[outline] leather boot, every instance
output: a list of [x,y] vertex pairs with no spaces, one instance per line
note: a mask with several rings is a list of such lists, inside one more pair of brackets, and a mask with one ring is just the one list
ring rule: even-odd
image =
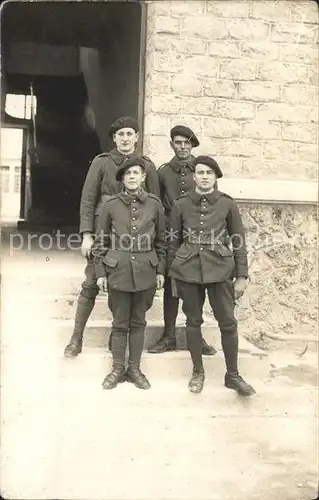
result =
[[190,392],[195,393],[199,393],[202,391],[204,384],[205,379],[205,375],[204,370],[198,371],[197,372],[194,368],[193,373],[188,385]]
[[83,333],[74,332],[72,336],[69,342],[69,343],[65,348],[64,352],[64,356],[70,358],[75,357],[82,352],[83,337]]
[[132,382],[137,388],[145,390],[149,389],[151,386],[150,382],[148,380],[145,375],[141,372],[140,368],[136,367],[129,366],[129,367],[126,373],[126,378],[128,382]]
[[226,387],[237,391],[239,395],[246,396],[250,396],[255,394],[257,392],[252,388],[254,387],[250,386],[237,372],[228,373],[228,371],[225,375],[225,385]]
[[226,364],[227,370],[225,377],[225,385],[226,387],[237,391],[239,395],[246,396],[250,396],[255,394],[255,390],[239,375],[238,370],[238,337],[237,332],[238,331],[234,330],[230,332],[222,331],[222,344],[225,357]]
[[82,352],[83,332],[86,325],[88,319],[93,309],[95,302],[95,298],[80,295],[78,299],[76,312],[75,317],[74,330],[70,340],[64,351],[64,356],[70,358],[75,357]]
[[172,337],[167,337],[164,332],[164,334],[161,339],[160,339],[152,346],[148,349],[149,354],[150,353],[163,353],[169,351],[175,351],[176,349],[176,338]]
[[106,376],[102,384],[103,389],[105,389],[109,390],[114,388],[119,384],[117,383],[122,383],[126,380],[125,373],[125,369],[121,367],[113,367],[112,371]]
[[115,330],[113,329],[111,333],[110,338],[112,338],[112,350],[113,366],[112,370],[105,378],[102,385],[106,389],[111,389],[115,387],[118,383],[122,383],[126,380],[125,371],[125,355],[127,340],[127,335],[125,330]]
[[217,352],[217,350],[212,346],[208,345],[203,337],[202,338],[202,355],[211,355],[211,356],[216,354]]

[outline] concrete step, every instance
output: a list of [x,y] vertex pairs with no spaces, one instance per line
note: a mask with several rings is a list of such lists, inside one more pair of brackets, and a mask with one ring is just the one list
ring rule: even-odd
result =
[[[5,360],[6,390],[4,397],[9,395],[8,390],[19,393],[19,397],[29,405],[36,404],[36,400],[56,398],[63,408],[77,404],[78,399],[84,398],[85,404],[94,408],[101,403],[106,410],[121,413],[124,409],[132,415],[152,413],[153,405],[157,405],[161,413],[174,411],[174,415],[192,416],[202,413],[225,416],[254,415],[270,416],[279,414],[286,418],[289,414],[316,416],[318,403],[317,398],[317,388],[310,385],[296,386],[285,377],[272,378],[265,369],[265,365],[256,358],[253,366],[252,357],[240,356],[240,370],[242,375],[256,390],[257,394],[251,398],[242,398],[235,392],[224,387],[224,376],[225,370],[222,357],[218,355],[204,360],[206,376],[204,390],[200,395],[189,394],[188,383],[191,373],[190,357],[188,353],[173,353],[159,356],[144,354],[142,362],[142,369],[149,379],[152,386],[151,391],[141,391],[128,383],[121,384],[113,391],[102,391],[101,384],[111,365],[111,356],[94,351],[85,351],[74,360],[66,359],[56,349],[46,353],[42,350],[26,349],[7,352]],[[16,378],[16,367],[22,363],[24,368],[23,391],[21,387],[22,380]],[[8,407],[7,416],[11,413],[10,400],[7,396]]]
[[[144,351],[142,359],[142,370],[151,378],[155,378],[159,380],[175,379],[181,377],[189,377],[191,373],[192,367],[191,357],[189,352],[185,350],[160,354],[151,354]],[[74,377],[77,371],[76,367],[78,359],[80,363],[80,373],[88,377],[107,372],[111,368],[112,362],[112,358],[111,354],[106,354],[96,348],[95,350],[91,349],[84,349],[80,356],[76,359],[67,361],[74,364]],[[241,373],[246,376],[250,376],[266,378],[269,377],[270,367],[267,357],[259,357],[244,353],[239,353],[239,362]],[[203,361],[207,377],[223,379],[225,371],[225,363],[223,353],[219,351],[213,356],[204,356]]]
[[[13,334],[10,338],[2,338],[1,350],[8,361],[11,356],[21,356],[26,364],[34,360],[35,364],[41,365],[46,369],[46,364],[61,364],[61,367],[80,366],[80,374],[89,377],[99,372],[103,372],[111,366],[112,356],[102,338],[99,346],[95,337],[91,337],[90,329],[86,335],[82,353],[75,358],[70,359],[63,356],[64,348],[69,339],[69,332],[64,332],[60,329],[55,329],[54,332],[43,331],[31,336],[26,334],[24,338],[15,339]],[[160,354],[143,353],[143,367],[148,374],[164,379],[171,377],[188,376],[191,369],[191,357],[185,345],[182,351],[180,343],[179,350]],[[249,343],[242,338],[240,339],[239,360],[240,369],[243,373],[261,377],[268,377],[271,369],[267,355],[263,352],[254,351]],[[213,356],[204,356],[205,371],[215,374],[216,370],[222,377],[225,371],[225,365],[224,358],[220,343],[217,339],[213,343],[217,349],[217,353]],[[145,349],[149,343],[149,339],[146,334]],[[76,367],[74,373],[78,373]]]
[[[19,293],[15,293],[15,306],[23,304],[24,309],[26,306],[31,309],[40,308],[45,312],[47,319],[74,320],[77,304],[78,294],[35,294],[26,290],[24,294]],[[106,293],[100,293],[96,300],[94,308],[91,315],[92,320],[112,321],[112,315],[108,307],[108,298]],[[148,320],[160,320],[163,316],[163,291],[157,291],[151,308],[147,313]],[[207,300],[204,309],[204,320],[210,324],[216,324]],[[180,306],[178,321],[185,324],[185,317]],[[6,301],[5,296],[2,300]]]
[[[42,307],[37,310],[27,308],[29,303],[25,302],[21,308],[13,307],[12,314],[8,314],[8,308],[2,318],[2,346],[8,345],[12,338],[12,331],[15,331],[20,343],[22,339],[21,332],[25,329],[24,335],[28,342],[39,343],[57,341],[63,346],[67,344],[71,336],[74,325],[74,318],[70,319],[53,319],[47,318],[46,309]],[[106,314],[105,318],[99,319],[89,319],[84,333],[83,340],[84,348],[94,348],[107,349],[112,322],[110,317]],[[147,325],[145,331],[145,336],[144,349],[146,350],[157,342],[161,337],[163,333],[163,321],[158,319],[151,310],[147,317]],[[211,321],[206,321],[202,326],[202,333],[204,338],[208,344],[213,345],[216,349],[221,351],[221,338],[219,330],[215,322]],[[242,335],[240,335],[239,346],[239,352],[259,357],[267,357],[266,353],[252,344]],[[183,350],[187,348],[186,340],[185,323],[184,318],[179,317],[176,324],[176,330],[177,350]]]
[[[84,347],[91,348],[107,348],[109,337],[111,330],[111,323],[101,324],[103,322],[97,321],[93,321],[88,324],[84,334]],[[162,322],[154,321],[150,320],[146,328],[145,333],[144,349],[148,349],[161,338],[163,331],[163,326]],[[221,337],[218,328],[211,325],[204,325],[202,328],[202,333],[207,343],[214,346],[217,350],[222,351],[221,342]],[[249,342],[243,336],[239,336],[239,352],[259,357],[267,357],[266,353]],[[67,342],[72,331],[73,321],[65,322],[52,322],[59,338],[62,341]],[[177,350],[185,350],[187,346],[186,341],[185,325],[177,324],[176,330]]]
[[[75,312],[79,287],[75,293],[70,290],[72,283],[72,264],[65,271],[63,277],[59,261],[48,266],[44,271],[43,266],[35,267],[32,275],[25,262],[21,268],[12,266],[10,272],[3,276],[2,308],[7,313],[2,316],[3,333],[2,338],[3,349],[11,343],[13,332],[17,337],[17,346],[28,344],[32,346],[38,345],[51,346],[59,345],[59,352],[63,354],[63,349],[69,340],[73,329]],[[100,294],[97,298],[95,306],[86,328],[84,336],[84,352],[91,349],[97,354],[106,353],[112,320],[112,316],[107,305],[107,294]],[[153,305],[147,314],[147,324],[144,347],[145,351],[162,336],[163,328],[163,291],[158,291],[155,297]],[[189,372],[189,352],[183,352],[186,348],[185,317],[180,308],[176,331],[178,353],[165,353],[163,360],[173,360],[173,364],[185,374]],[[215,363],[219,363],[223,371],[224,367],[219,330],[207,300],[204,307],[204,324],[202,328],[203,335],[206,341],[218,350],[219,355],[214,357]],[[255,367],[257,373],[269,374],[269,365],[266,354],[240,336],[239,351],[245,362]],[[157,363],[159,373],[165,372],[159,359],[163,355],[151,355],[149,363],[157,373]],[[24,325],[26,330],[24,339],[21,334]],[[73,266],[79,270],[78,262]],[[77,278],[77,284],[81,282],[82,278]]]
[[[84,347],[93,348],[105,348],[107,347],[111,330],[111,322],[103,322],[103,319],[89,322],[84,334]],[[146,328],[145,333],[144,349],[148,349],[150,347],[160,339],[163,333],[163,324],[159,321],[150,320]],[[54,322],[54,326],[61,341],[67,341],[73,329],[73,319],[72,321]],[[207,342],[216,345],[220,345],[218,330],[209,326],[205,326],[202,330],[205,338]],[[186,339],[185,326],[178,324],[176,328],[177,349],[182,350],[186,348]]]
[[[57,320],[57,324],[73,329],[73,323],[77,305],[78,293],[59,293],[56,295],[49,292],[45,293],[40,292],[33,287],[29,289],[19,284],[19,289],[15,291],[13,283],[11,281],[11,288],[5,287],[6,293],[3,294],[2,301],[8,311],[11,307],[11,314],[18,310],[23,311],[23,314],[28,314],[28,311],[37,310],[37,317],[43,316],[47,319]],[[106,293],[101,292],[96,299],[94,308],[92,312],[88,323],[88,327],[101,327],[105,326],[109,327],[112,321],[112,315],[108,307],[108,298]],[[156,291],[152,307],[147,311],[146,318],[148,323],[157,322],[155,323],[163,329],[163,290]],[[217,323],[213,315],[208,299],[206,299],[203,310],[204,328],[217,328]],[[183,312],[180,304],[177,322],[177,326],[185,326],[186,322],[186,318]]]
[[[50,295],[37,295],[33,293],[21,293],[20,287],[14,297],[8,293],[2,295],[2,309],[7,312],[2,317],[2,326],[7,326],[9,331],[15,328],[18,333],[22,328],[21,318],[24,325],[32,325],[32,333],[36,338],[35,342],[42,341],[42,337],[59,339],[62,346],[67,344],[73,330],[76,304],[76,298],[70,299],[70,295],[56,298]],[[112,321],[112,316],[107,306],[107,296],[103,294],[97,298],[96,304],[87,324],[84,336],[84,347],[97,347],[103,349],[107,347]],[[153,306],[147,313],[146,319],[147,323],[144,348],[147,349],[162,337],[163,328],[162,297],[158,295],[154,300]],[[206,301],[204,313],[204,323],[202,327],[203,336],[208,343],[221,350],[220,334],[217,324],[209,310],[209,306]],[[177,349],[186,349],[185,317],[180,308],[179,314],[176,325]],[[240,341],[240,351],[262,357],[267,355],[241,336]],[[5,345],[5,327],[1,342]]]
[[78,264],[69,262],[67,267],[63,261],[63,255],[53,267],[48,260],[47,266],[43,256],[44,263],[38,263],[37,259],[26,259],[15,266],[7,272],[8,267],[4,263],[1,278],[3,285],[9,293],[13,293],[16,288],[16,280],[19,280],[19,293],[26,292],[33,295],[37,294],[41,301],[45,298],[56,298],[60,296],[65,296],[71,299],[76,297],[81,292],[81,283],[85,280],[84,271],[84,267],[79,273]]

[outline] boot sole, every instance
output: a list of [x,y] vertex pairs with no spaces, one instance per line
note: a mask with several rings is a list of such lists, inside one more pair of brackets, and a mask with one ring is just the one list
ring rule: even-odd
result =
[[139,385],[134,381],[126,374],[125,375],[125,380],[129,383],[133,384],[136,387],[142,390],[147,390],[151,388],[151,384],[149,382],[149,385],[145,387],[146,386],[141,386]]
[[201,377],[200,380],[196,381],[191,379],[188,385],[189,391],[197,394],[202,392],[205,382],[205,377]]
[[123,377],[115,383],[113,385],[113,383],[107,386],[104,386],[104,383],[102,383],[102,388],[106,390],[110,390],[114,388],[119,384],[125,382],[127,380],[125,375],[123,375]]
[[218,352],[216,350],[209,352],[204,352],[203,350],[202,355],[207,356],[212,356],[216,354]]
[[148,349],[147,351],[148,353],[157,354],[161,354],[167,352],[172,352],[177,350],[177,348],[175,347],[167,347],[166,349],[158,350]]
[[102,384],[103,391],[104,390],[111,390],[117,387],[118,384],[107,386],[106,386]]
[[147,386],[148,387],[143,387],[137,384],[133,381],[129,379],[127,379],[127,382],[132,384],[139,389],[143,390],[147,390],[151,388],[151,385]]
[[193,393],[197,394],[202,392],[203,388],[203,387],[198,388],[196,387],[189,387],[189,391],[192,393]]
[[64,357],[68,358],[71,359],[69,358],[74,358],[78,356],[82,351],[82,350],[76,353],[65,353],[64,351]]
[[240,390],[236,387],[233,386],[226,383],[225,382],[225,387],[229,389],[235,390],[240,396],[244,396],[248,397],[253,395],[257,393],[256,392],[253,388],[252,390],[248,392],[244,392]]
[[141,390],[149,390],[151,387],[152,386],[142,387],[136,384],[134,384],[135,386],[136,387]]

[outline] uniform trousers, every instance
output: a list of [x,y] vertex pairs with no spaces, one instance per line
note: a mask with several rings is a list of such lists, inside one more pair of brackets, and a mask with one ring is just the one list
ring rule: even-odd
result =
[[[163,305],[164,326],[165,330],[165,337],[169,339],[176,339],[175,329],[178,312],[179,304],[179,298],[172,295],[172,290],[171,279],[166,276],[164,282]],[[203,288],[198,291],[201,295],[201,300],[202,304],[201,307],[203,307],[205,300],[205,289]]]
[[237,373],[238,369],[238,342],[237,323],[234,313],[235,306],[233,280],[229,279],[222,282],[202,284],[190,283],[176,279],[177,291],[183,302],[182,309],[186,316],[186,331],[187,341],[194,367],[194,370],[199,371],[203,370],[202,357],[201,330],[203,306],[202,297],[206,289],[213,313],[218,323],[221,334],[221,338],[225,361],[228,373]]
[[152,305],[156,289],[156,286],[148,289],[134,292],[120,291],[113,288],[109,288],[108,293],[108,304],[113,316],[112,328],[111,332],[112,340],[113,368],[124,368],[125,364],[125,355],[128,336],[129,342],[129,356],[128,365],[132,368],[139,368],[144,344],[144,335],[146,324],[145,316],[147,311]]

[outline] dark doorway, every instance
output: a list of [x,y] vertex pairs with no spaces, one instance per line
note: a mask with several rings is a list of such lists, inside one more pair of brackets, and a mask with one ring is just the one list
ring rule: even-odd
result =
[[[78,224],[80,196],[86,173],[94,156],[112,147],[107,132],[110,123],[118,116],[131,115],[139,118],[139,82],[141,78],[141,45],[142,9],[139,2],[109,2],[8,2],[2,12],[3,79],[2,84],[2,126],[26,124],[29,133],[26,148],[28,175],[23,171],[21,175],[28,179],[29,185],[22,183],[28,194],[27,203],[23,203],[24,193],[22,193],[21,215],[31,226],[37,224],[60,227]],[[37,106],[30,118],[17,118],[6,112],[5,99],[8,94],[33,95]]]

